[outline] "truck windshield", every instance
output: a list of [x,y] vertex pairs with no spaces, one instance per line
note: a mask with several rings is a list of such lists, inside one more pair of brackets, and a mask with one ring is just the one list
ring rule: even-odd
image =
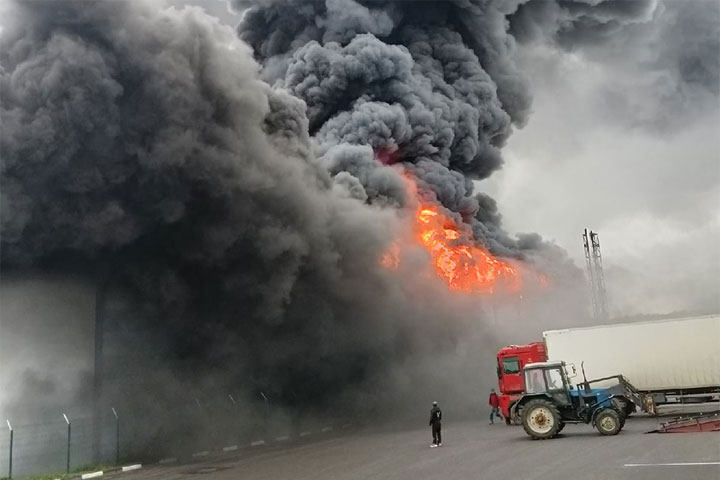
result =
[[503,369],[504,374],[516,374],[520,372],[519,362],[517,357],[510,357],[502,359]]

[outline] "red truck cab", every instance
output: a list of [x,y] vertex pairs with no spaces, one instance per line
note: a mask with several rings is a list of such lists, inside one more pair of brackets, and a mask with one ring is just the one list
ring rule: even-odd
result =
[[497,354],[497,371],[499,392],[499,406],[502,414],[508,424],[510,423],[510,406],[522,395],[524,387],[522,372],[524,365],[530,363],[547,361],[547,352],[544,342],[535,342],[525,345],[513,345],[505,347],[499,350]]

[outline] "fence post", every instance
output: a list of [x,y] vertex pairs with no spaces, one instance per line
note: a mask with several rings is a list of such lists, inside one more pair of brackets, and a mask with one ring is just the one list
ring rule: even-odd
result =
[[260,394],[264,400],[266,411],[266,415],[269,417],[270,410],[269,403],[268,399],[264,392],[261,391]]
[[111,407],[112,412],[115,418],[116,428],[116,465],[119,464],[119,456],[120,448],[119,444],[120,436],[120,432],[119,417],[114,407]]
[[11,480],[12,478],[12,471],[13,449],[13,440],[14,434],[13,429],[9,420],[6,420],[9,430],[10,439],[9,448],[9,468],[8,479]]
[[70,460],[71,438],[71,423],[65,413],[62,414],[67,424],[67,446],[66,469],[66,473],[70,473]]

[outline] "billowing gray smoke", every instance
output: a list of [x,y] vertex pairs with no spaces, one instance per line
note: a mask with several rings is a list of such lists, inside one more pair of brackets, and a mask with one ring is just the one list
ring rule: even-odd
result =
[[513,12],[510,18],[510,32],[518,41],[527,42],[537,37],[551,37],[566,48],[573,48],[587,44],[601,42],[618,33],[627,25],[649,22],[658,5],[658,0],[540,0],[518,1],[517,10]]
[[[479,200],[473,197],[472,179],[486,178],[502,164],[500,149],[510,133],[512,122],[524,124],[530,103],[528,89],[510,58],[514,39],[505,32],[505,18],[495,2],[358,2],[351,0],[337,0],[301,2],[281,1],[252,3],[234,2],[238,10],[250,6],[238,28],[240,37],[248,42],[264,65],[263,78],[289,90],[307,103],[309,124],[316,150],[333,176],[345,171],[359,180],[371,200],[396,198],[405,190],[396,171],[382,168],[383,164],[401,162],[421,183],[421,188],[432,190],[440,202],[472,226],[478,239],[498,254],[517,254],[517,245],[501,232],[497,223],[472,220],[481,213]],[[371,148],[358,149],[356,144]],[[345,172],[339,179],[345,183]]]
[[[339,183],[346,184],[348,174],[358,179],[365,189],[359,197],[384,200],[403,194],[402,181],[381,165],[399,162],[418,179],[421,190],[430,190],[440,203],[472,227],[476,239],[498,255],[525,257],[541,244],[508,238],[502,229],[491,198],[474,193],[472,180],[485,179],[502,165],[500,150],[515,124],[521,126],[526,122],[531,102],[527,83],[514,64],[515,34],[523,41],[541,35],[572,45],[612,33],[628,23],[648,21],[656,6],[655,0],[633,2],[613,1],[452,0],[448,1],[278,0],[261,1],[233,0],[230,4],[244,15],[238,28],[239,36],[250,44],[264,67],[263,79],[287,89],[307,103],[309,124],[315,150]],[[360,151],[355,145],[371,147]]]
[[[15,272],[73,272],[96,280],[106,328],[107,375],[125,382],[124,399],[147,407],[188,397],[182,388],[212,389],[222,395],[240,389],[253,399],[262,391],[276,404],[343,408],[336,400],[352,387],[381,379],[387,365],[413,354],[451,347],[457,310],[449,303],[414,291],[412,276],[399,283],[400,276],[379,266],[379,258],[396,235],[397,210],[363,203],[329,174],[312,152],[304,103],[286,92],[272,89],[257,78],[259,67],[246,46],[228,29],[196,9],[167,10],[137,2],[18,2],[3,19],[2,42],[2,265],[5,278]],[[450,322],[436,332],[438,318]]]
[[165,11],[136,2],[22,2],[15,6],[12,20],[2,34],[2,260],[5,273],[33,266],[53,270],[80,270],[132,298],[147,320],[142,329],[156,331],[153,348],[196,369],[195,362],[246,379],[248,367],[266,390],[298,381],[294,395],[322,398],[335,385],[341,390],[344,378],[355,378],[372,365],[367,341],[383,352],[375,337],[392,339],[393,322],[383,323],[385,302],[368,302],[366,294],[391,300],[391,287],[373,267],[391,235],[391,215],[335,192],[329,175],[311,156],[303,105],[298,99],[270,88],[256,78],[258,68],[248,48],[233,37],[231,31],[196,10]]
[[[407,358],[455,348],[455,330],[469,318],[466,301],[451,297],[433,281],[407,268],[394,272],[379,267],[378,260],[396,235],[407,191],[398,163],[496,254],[532,259],[578,276],[565,254],[533,234],[512,238],[502,231],[496,203],[484,194],[474,194],[472,180],[485,178],[502,165],[500,150],[515,125],[526,123],[531,96],[512,60],[515,39],[507,32],[508,16],[517,11],[518,1],[386,2],[276,0],[256,4],[233,2],[236,9],[249,7],[238,30],[243,43],[228,29],[196,9],[176,10],[139,2],[17,2],[4,14],[0,44],[2,187],[2,270],[72,272],[94,279],[114,318],[113,335],[125,336],[137,366],[121,365],[123,373],[134,367],[146,396],[173,380],[180,385],[187,380],[224,391],[239,385],[251,395],[263,391],[285,405],[327,407],[360,386],[387,385],[386,368],[413,363]],[[365,390],[365,399],[388,398],[389,392]],[[393,382],[404,387],[395,368]]]

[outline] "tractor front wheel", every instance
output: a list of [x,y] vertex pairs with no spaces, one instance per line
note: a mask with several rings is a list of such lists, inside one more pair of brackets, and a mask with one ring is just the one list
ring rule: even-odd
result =
[[624,422],[623,421],[620,414],[615,410],[611,408],[605,408],[596,415],[595,422],[595,426],[599,433],[603,435],[609,436],[618,434],[622,428]]
[[522,407],[522,424],[525,431],[532,439],[549,439],[555,437],[561,427],[561,417],[559,411],[553,403],[544,399],[536,399],[530,401]]

